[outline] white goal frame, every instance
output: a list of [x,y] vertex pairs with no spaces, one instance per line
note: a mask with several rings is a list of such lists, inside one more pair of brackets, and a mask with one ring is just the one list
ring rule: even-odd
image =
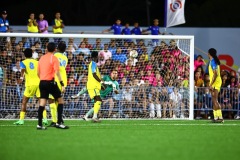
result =
[[31,33],[0,33],[0,37],[33,37],[40,38],[42,37],[55,38],[96,38],[113,39],[111,38],[118,39],[149,39],[147,40],[154,39],[158,39],[162,40],[166,39],[168,40],[172,39],[179,40],[177,39],[186,40],[190,40],[190,52],[189,54],[190,58],[189,87],[190,90],[189,95],[190,95],[189,100],[189,120],[193,120],[194,118],[194,70],[194,36],[190,35],[119,35],[99,34],[41,34],[35,33],[37,34]]

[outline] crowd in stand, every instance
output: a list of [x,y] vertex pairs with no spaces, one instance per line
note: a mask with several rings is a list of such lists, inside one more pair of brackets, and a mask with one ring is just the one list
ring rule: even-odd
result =
[[[90,102],[88,96],[83,96],[80,100],[71,100],[69,97],[74,94],[87,83],[87,67],[91,59],[90,55],[91,51],[95,50],[99,51],[99,55],[98,66],[102,75],[108,74],[112,68],[118,71],[119,82],[121,91],[119,95],[113,95],[113,99],[116,105],[120,101],[127,109],[129,116],[134,116],[134,108],[138,110],[143,114],[147,114],[151,117],[155,117],[155,109],[158,117],[185,117],[188,113],[184,111],[189,105],[189,96],[188,89],[183,89],[189,87],[189,57],[181,52],[178,48],[175,40],[166,41],[152,40],[148,42],[138,39],[139,40],[126,39],[122,40],[118,39],[104,40],[98,38],[93,41],[87,38],[79,39],[69,38],[66,42],[67,46],[66,55],[69,61],[66,69],[68,77],[68,85],[65,97],[71,109],[76,108],[76,103],[81,102],[83,107],[87,108],[87,102]],[[17,41],[16,37],[4,38],[0,40],[1,53],[0,58],[0,88],[4,88],[1,92],[1,103],[5,102],[9,104],[13,102],[17,105],[20,103],[22,92],[21,88],[23,84],[19,82],[21,68],[19,64],[24,58],[23,52],[25,48],[33,48],[33,58],[38,59],[45,53],[46,45],[50,40],[47,38],[23,38]],[[195,61],[194,69],[195,81],[195,108],[199,109],[196,113],[196,117],[200,117],[200,109],[206,107],[211,109],[211,97],[207,88],[200,87],[207,87],[209,82],[209,77],[202,67],[206,64],[202,57],[198,56]],[[144,34],[148,31],[153,35],[158,35],[160,32],[157,19],[154,20],[154,24],[144,31],[139,27],[138,22],[134,23],[134,28],[130,30],[128,22],[123,29],[119,18],[112,27],[102,33],[114,30],[114,34],[133,34],[137,35]],[[35,15],[31,13],[28,20],[28,32],[46,34],[48,33],[48,23],[44,18],[43,14],[39,14],[39,20],[35,20]],[[229,91],[223,88],[220,97],[220,102],[224,108],[229,109],[238,107],[239,100],[238,89]],[[223,87],[232,88],[238,88],[237,78],[234,71],[230,72],[222,71],[221,73],[223,80]],[[53,23],[53,33],[60,34],[63,32],[64,24],[60,17],[60,13],[56,13]],[[9,32],[9,23],[5,21],[5,32]],[[55,37],[54,41],[56,44],[63,39]],[[3,20],[6,11],[2,12]],[[229,112],[229,119],[233,114]],[[4,32],[2,27],[0,32]],[[181,111],[175,109],[179,107]]]

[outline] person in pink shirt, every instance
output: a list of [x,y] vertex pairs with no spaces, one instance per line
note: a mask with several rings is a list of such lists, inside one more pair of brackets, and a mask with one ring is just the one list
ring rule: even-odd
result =
[[[39,20],[37,20],[38,25],[38,29],[39,33],[44,34],[48,34],[48,21],[44,19],[44,15],[45,14],[41,13],[39,15]],[[49,42],[49,38],[45,37],[41,37],[40,40],[42,44],[42,47],[45,48],[46,48],[46,43]]]
[[149,81],[149,84],[152,85],[155,79],[155,77],[153,73],[152,74],[151,70],[148,70],[146,76],[142,79],[145,81]]
[[161,85],[163,83],[163,79],[159,73],[157,73],[153,81],[153,85],[152,83],[153,86],[157,86],[159,82]]
[[98,56],[98,61],[97,66],[99,67],[104,65],[106,61],[105,56],[104,58],[104,53],[99,53]]
[[145,68],[146,71],[151,71],[153,68],[152,62],[150,61],[148,61],[148,63]]
[[172,55],[175,57],[179,57],[180,54],[181,56],[181,51],[179,50],[177,46],[172,50]]
[[200,55],[198,55],[196,59],[195,61],[194,59],[194,71],[200,66],[206,65],[206,64],[202,56]]
[[99,54],[100,56],[102,54],[104,57],[105,62],[106,60],[112,58],[112,53],[109,49],[108,51],[108,44],[104,44],[104,49],[100,51],[99,50]]

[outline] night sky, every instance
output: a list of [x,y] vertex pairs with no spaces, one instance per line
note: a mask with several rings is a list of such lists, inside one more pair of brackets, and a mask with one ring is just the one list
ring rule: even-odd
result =
[[[10,25],[26,25],[29,14],[33,12],[38,16],[39,13],[44,13],[47,20],[51,23],[54,18],[55,11],[60,11],[65,24],[71,26],[108,26],[113,24],[117,18],[121,18],[122,24],[129,22],[131,26],[135,20],[139,22],[141,26],[148,26],[148,21],[146,0],[70,0],[26,0],[12,1],[1,1],[0,10],[7,10],[10,23]],[[224,1],[226,0],[186,0],[185,9],[186,24],[180,25],[178,27],[240,27],[240,16],[239,11],[240,1],[232,0]],[[163,26],[164,16],[164,0],[148,0],[150,3],[149,7],[150,13],[150,22],[152,25],[152,20],[156,18],[160,19],[160,26]]]

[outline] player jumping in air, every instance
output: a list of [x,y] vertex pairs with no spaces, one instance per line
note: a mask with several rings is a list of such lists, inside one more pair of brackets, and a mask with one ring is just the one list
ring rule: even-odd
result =
[[220,72],[220,62],[217,56],[217,52],[216,49],[212,48],[208,50],[208,56],[210,60],[209,67],[208,66],[210,79],[209,89],[211,93],[212,97],[213,107],[213,112],[214,118],[213,123],[223,123],[224,121],[222,115],[221,107],[218,101],[218,96],[222,83]]
[[[112,70],[111,74],[103,77],[104,84],[106,84],[107,85],[105,90],[101,90],[100,92],[100,96],[104,103],[107,102],[105,103],[109,102],[110,107],[109,109],[109,113],[108,117],[110,117],[114,104],[112,99],[106,99],[109,94],[113,91],[117,94],[118,94],[119,86],[118,81],[117,83],[116,79],[118,75],[118,74],[116,70]],[[87,90],[85,86],[78,94],[71,96],[71,98],[76,98],[87,92]],[[88,121],[88,117],[94,112],[94,108],[91,108],[86,114],[83,118],[84,120]]]

